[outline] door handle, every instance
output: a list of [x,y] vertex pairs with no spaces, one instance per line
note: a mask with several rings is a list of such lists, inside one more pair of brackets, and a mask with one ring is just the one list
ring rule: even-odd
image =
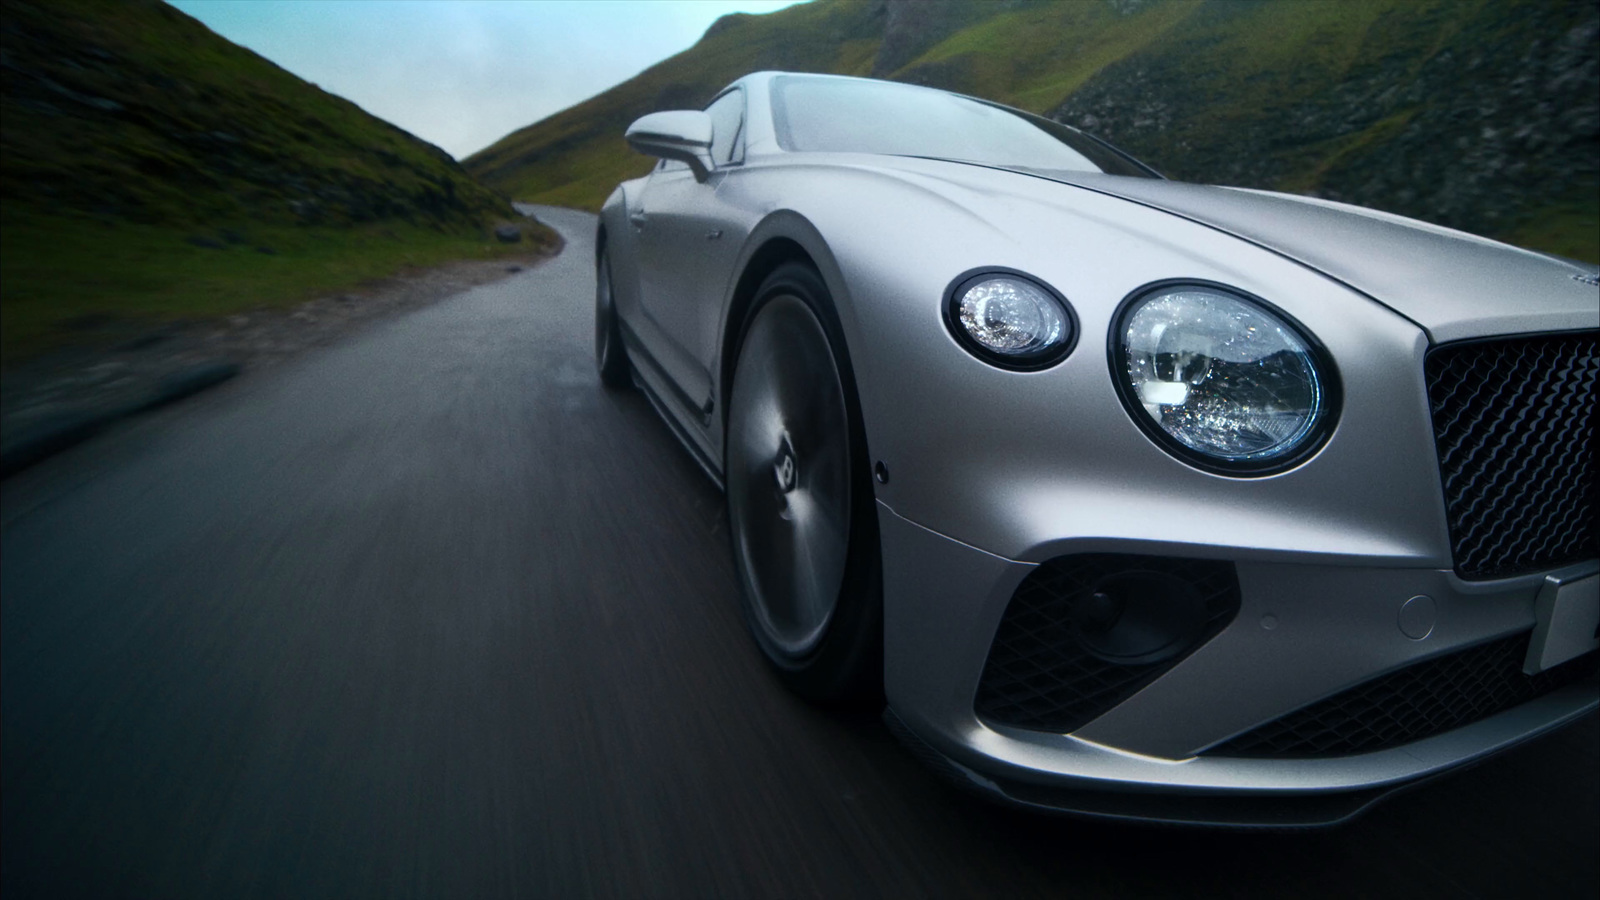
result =
[[630,214],[629,218],[631,222],[636,229],[642,229],[648,221],[647,213],[641,211],[637,211]]

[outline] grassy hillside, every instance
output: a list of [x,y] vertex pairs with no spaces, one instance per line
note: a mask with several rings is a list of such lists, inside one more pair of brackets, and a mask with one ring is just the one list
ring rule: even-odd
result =
[[1592,261],[1600,260],[1600,11],[1591,0],[1079,0],[1068,2],[953,0],[817,0],[768,15],[730,17],[716,24],[696,46],[591,100],[510,135],[465,162],[485,183],[519,198],[595,209],[617,181],[647,171],[650,161],[628,151],[620,136],[632,118],[654,110],[703,104],[718,87],[747,72],[765,68],[872,75],[957,90],[1010,103],[1106,137],[1176,178],[1316,194],[1384,209]]
[[[25,359],[110,319],[191,318],[295,301],[414,265],[504,252],[489,235],[494,224],[519,218],[503,199],[479,184],[442,151],[238,47],[183,14],[154,0],[59,0],[31,3],[4,0],[0,46],[5,71],[0,103],[0,312],[6,363]],[[546,231],[531,231],[533,241],[550,239]]]
[[537,202],[596,210],[618,181],[645,173],[654,161],[631,151],[621,138],[626,128],[636,117],[655,110],[704,106],[718,90],[747,72],[768,68],[796,71],[866,73],[881,41],[882,6],[861,0],[837,2],[804,4],[765,16],[737,14],[718,20],[695,47],[590,100],[514,133],[465,160],[467,170],[489,185],[518,199],[538,198]]

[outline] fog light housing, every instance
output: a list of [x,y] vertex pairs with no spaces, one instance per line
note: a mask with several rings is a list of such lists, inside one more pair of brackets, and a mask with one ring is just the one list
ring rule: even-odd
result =
[[1205,599],[1191,583],[1163,571],[1133,570],[1108,574],[1078,598],[1073,608],[1075,633],[1083,648],[1098,659],[1118,665],[1146,665],[1171,659],[1189,648],[1205,634],[1209,617]]
[[994,633],[974,701],[974,712],[991,725],[1062,734],[1070,733],[1137,693],[1204,645],[1234,620],[1242,603],[1237,574],[1231,561],[1133,554],[1093,553],[1061,555],[1041,563],[1018,584]]
[[944,320],[952,335],[964,349],[988,363],[1011,370],[1032,371],[1054,366],[1070,353],[1077,339],[1077,324],[1070,306],[1061,294],[1029,276],[1011,270],[991,268],[970,271],[955,278],[945,296]]

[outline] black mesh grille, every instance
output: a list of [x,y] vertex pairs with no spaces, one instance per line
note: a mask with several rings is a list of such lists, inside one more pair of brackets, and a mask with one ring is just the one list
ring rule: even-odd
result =
[[1457,728],[1518,705],[1594,673],[1599,655],[1592,653],[1529,677],[1522,670],[1532,632],[1525,632],[1417,663],[1323,700],[1240,735],[1204,752],[1210,756],[1300,758],[1342,756],[1379,750],[1417,740]]
[[1502,577],[1595,557],[1600,548],[1594,524],[1595,459],[1594,414],[1600,369],[1595,332],[1580,334],[1501,340],[1442,346],[1427,355],[1426,372],[1456,571],[1468,580]]
[[[1040,565],[1018,586],[1000,624],[980,681],[974,709],[990,723],[1061,733],[1071,732],[1133,694],[1215,635],[1232,619],[1239,606],[1239,588],[1232,563],[1112,554],[1085,554],[1058,558]],[[1131,571],[1152,571],[1172,575],[1193,585],[1204,599],[1208,618],[1204,634],[1174,658],[1143,665],[1109,663],[1087,652],[1079,641],[1074,620],[1074,605],[1107,575]]]

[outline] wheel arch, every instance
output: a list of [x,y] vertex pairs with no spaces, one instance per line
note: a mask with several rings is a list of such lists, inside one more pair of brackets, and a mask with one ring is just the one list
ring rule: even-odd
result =
[[827,244],[814,226],[802,216],[789,211],[780,211],[771,215],[756,227],[747,241],[748,250],[738,270],[739,274],[727,302],[719,358],[717,394],[724,426],[738,351],[758,288],[773,271],[788,262],[800,262],[815,270],[827,286],[834,311],[844,332],[846,353],[853,362],[854,356],[850,351],[851,322],[846,321],[848,296],[840,270]]
[[725,426],[733,373],[748,317],[758,289],[768,276],[779,267],[789,262],[801,262],[816,269],[816,263],[802,245],[788,237],[772,237],[756,248],[743,268],[735,285],[725,320],[720,357],[719,386],[719,399]]
[[[861,371],[851,350],[856,314],[837,259],[812,223],[793,211],[781,211],[768,217],[753,230],[725,306],[718,367],[722,462],[726,473],[730,463],[729,418],[732,407],[734,374],[761,287],[772,274],[795,262],[808,268],[820,284],[807,291],[824,320],[817,323],[833,348],[843,393],[851,462],[850,525],[840,594],[854,598],[829,627],[831,636],[810,657],[821,662],[820,674],[797,675],[778,665],[788,685],[806,696],[826,702],[881,707],[883,695],[882,553],[861,386]],[[770,660],[775,659],[753,624],[750,629]],[[731,481],[724,481],[729,491],[735,490]],[[730,530],[735,521],[730,511]]]

